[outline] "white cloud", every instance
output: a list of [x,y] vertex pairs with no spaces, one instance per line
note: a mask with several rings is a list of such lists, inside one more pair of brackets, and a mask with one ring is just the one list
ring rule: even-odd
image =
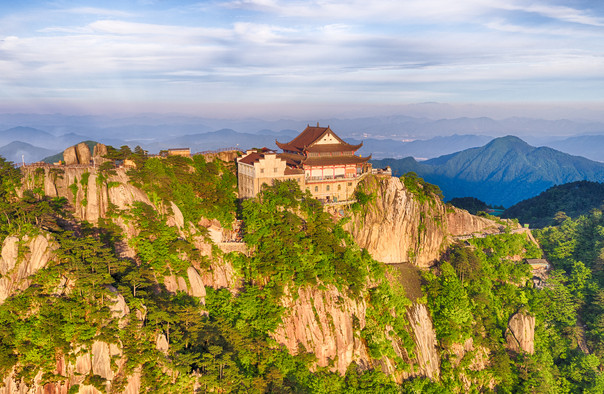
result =
[[242,22],[234,23],[233,32],[240,37],[238,38],[257,43],[270,44],[268,43],[276,44],[277,40],[281,38],[283,33],[294,33],[295,29],[256,23]]
[[460,1],[438,0],[375,0],[371,1],[361,0],[352,0],[348,1],[340,0],[331,1],[327,0],[297,1],[256,0],[226,2],[225,6],[235,8],[244,8],[273,13],[283,16],[301,18],[309,18],[309,20],[356,20],[368,22],[402,20],[443,20],[447,21],[456,20],[465,20],[473,16],[478,15],[491,8],[493,4],[497,4],[496,0],[464,0]]
[[512,3],[502,6],[503,9],[514,10],[518,10],[531,13],[535,13],[549,18],[556,19],[561,21],[601,27],[604,26],[604,18],[591,15],[588,12],[569,7],[535,3],[526,5],[522,2],[517,4],[512,4]]
[[130,17],[135,15],[132,13],[119,10],[99,8],[93,7],[77,7],[75,8],[63,9],[59,11],[71,14],[87,15],[91,15],[108,17]]
[[[111,95],[123,88],[124,95],[140,98],[152,95],[192,99],[201,94],[227,101],[253,97],[263,100],[284,96],[310,98],[318,93],[344,101],[350,96],[372,100],[417,97],[427,100],[442,97],[459,97],[474,89],[548,79],[569,82],[582,78],[604,79],[604,46],[597,27],[600,19],[584,11],[535,3],[527,5],[511,0],[470,0],[453,2],[443,0],[309,1],[250,0],[225,3],[229,7],[220,9],[223,20],[203,19],[207,9],[216,3],[205,3],[197,25],[177,25],[178,17],[155,19],[146,14],[132,17],[118,11],[83,7],[61,11],[66,14],[87,16],[85,21],[75,18],[45,20],[24,34],[1,30],[6,35],[0,43],[0,86],[4,92],[29,91],[41,95],[62,96],[74,91],[84,95]],[[527,12],[554,18],[550,26],[517,22],[512,17],[519,12]]]
[[231,35],[230,30],[225,28],[214,28],[194,27],[171,25],[165,25],[146,23],[138,23],[119,20],[100,20],[87,25],[93,30],[99,33],[103,33],[123,35],[140,36],[153,36],[154,41],[159,36],[165,36],[171,39],[175,37],[202,37],[225,38]]

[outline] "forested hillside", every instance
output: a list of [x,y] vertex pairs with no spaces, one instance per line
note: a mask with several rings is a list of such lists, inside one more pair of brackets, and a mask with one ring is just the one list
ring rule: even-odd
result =
[[[355,393],[482,392],[601,392],[603,386],[598,301],[602,215],[539,233],[545,250],[557,267],[543,290],[534,286],[530,267],[523,258],[541,258],[542,252],[525,233],[514,233],[511,223],[477,218],[443,205],[437,188],[416,178],[392,179],[370,177],[361,183],[357,203],[333,215],[295,183],[286,182],[267,187],[255,200],[237,201],[234,165],[217,160],[208,163],[203,156],[154,158],[124,149],[109,150],[108,157],[134,159],[138,168],[125,172],[108,161],[99,168],[59,167],[17,169],[0,158],[0,372],[4,385],[0,393],[40,390],[47,392],[270,392]],[[385,224],[380,215],[402,222],[394,225],[410,234],[409,273],[419,277],[422,293],[411,301],[404,280],[394,268],[375,260],[369,252],[375,247],[371,234]],[[482,228],[480,236],[458,242],[450,235],[452,228]],[[412,265],[427,260],[428,241],[439,258],[423,273]],[[571,238],[589,234],[589,249]],[[581,323],[589,324],[582,342]],[[363,235],[367,250],[357,246]]]
[[574,219],[566,218],[560,225],[536,231],[536,235],[548,259],[554,266],[554,270],[550,274],[546,291],[542,295],[544,302],[540,307],[539,313],[549,324],[541,327],[542,347],[550,349],[551,359],[545,362],[555,365],[554,376],[558,376],[560,390],[595,393],[604,391],[604,377],[602,373],[602,364],[604,356],[604,219],[601,210],[595,210],[590,214]]
[[550,188],[535,197],[520,202],[505,210],[502,217],[509,218],[517,218],[520,222],[529,224],[533,228],[541,228],[550,225],[558,224],[567,217],[576,218],[582,215],[587,215],[592,209],[601,209],[604,205],[604,183],[584,181],[579,181],[561,185],[557,185]]

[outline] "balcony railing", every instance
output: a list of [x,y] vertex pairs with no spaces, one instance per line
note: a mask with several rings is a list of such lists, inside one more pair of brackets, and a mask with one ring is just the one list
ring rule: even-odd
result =
[[353,179],[358,178],[364,174],[345,174],[347,175],[325,176],[314,176],[306,177],[306,181],[309,182],[328,182],[336,180],[340,180]]

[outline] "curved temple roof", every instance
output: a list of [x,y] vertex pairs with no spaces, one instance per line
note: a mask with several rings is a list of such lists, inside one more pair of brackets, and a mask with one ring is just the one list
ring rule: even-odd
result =
[[[282,143],[276,140],[276,145],[284,151],[295,152],[301,153],[305,151],[312,152],[347,151],[356,151],[363,145],[362,141],[359,145],[352,145],[345,142],[330,129],[330,127],[314,127],[308,126],[300,134],[288,143]],[[329,133],[337,140],[337,143],[323,144],[316,144],[324,136]]]

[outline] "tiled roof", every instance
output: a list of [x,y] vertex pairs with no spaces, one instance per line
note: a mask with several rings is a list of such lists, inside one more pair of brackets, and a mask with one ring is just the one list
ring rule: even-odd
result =
[[282,158],[280,159],[285,160],[287,165],[290,166],[299,166],[301,163],[305,158],[305,156],[297,154],[286,153],[282,153],[277,155],[277,157]]
[[335,144],[320,144],[322,145],[316,144],[306,148],[307,152],[331,152],[356,151],[363,145],[362,141],[359,145],[351,145],[347,143]]
[[330,127],[313,127],[307,126],[305,130],[303,131],[296,137],[288,143],[281,143],[277,141],[275,142],[280,148],[284,150],[295,151],[301,151],[307,146],[313,143],[327,131]]
[[334,165],[355,164],[359,164],[364,163],[371,159],[371,155],[363,158],[352,155],[347,156],[321,157],[309,157],[301,163],[305,166],[315,166]]
[[[285,151],[302,152],[305,150],[316,149],[322,149],[317,151],[327,151],[325,149],[331,149],[331,151],[353,151],[358,149],[363,144],[357,145],[350,145],[337,136],[329,127],[315,127],[307,126],[306,129],[291,141],[287,143],[283,143],[276,141],[277,146]],[[329,132],[336,138],[339,143],[326,145],[320,145],[323,146],[328,146],[328,148],[320,148],[316,145],[313,145],[324,135]]]
[[284,175],[289,175],[304,174],[304,170],[302,169],[297,169],[289,167],[286,167],[284,173]]
[[254,152],[240,159],[239,162],[251,165],[263,158],[264,156],[263,154],[256,152]]

